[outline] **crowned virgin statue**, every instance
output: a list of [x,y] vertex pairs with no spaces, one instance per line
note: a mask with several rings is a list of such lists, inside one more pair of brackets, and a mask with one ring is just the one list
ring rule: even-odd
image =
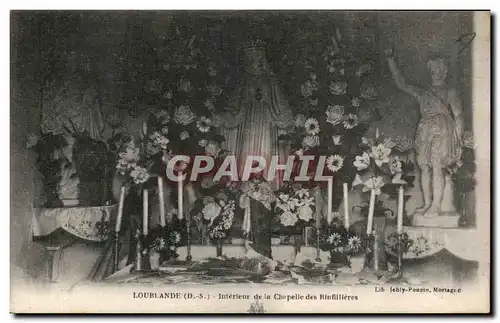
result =
[[[260,42],[255,42],[245,48],[244,53],[244,69],[245,73],[239,85],[224,114],[217,116],[218,122],[222,133],[226,139],[223,148],[228,150],[237,157],[238,173],[240,179],[247,156],[258,156],[265,157],[268,166],[273,156],[279,156],[279,164],[285,164],[288,154],[287,147],[279,143],[278,136],[287,132],[293,124],[293,115],[276,76],[271,70],[265,54],[265,49]],[[278,175],[273,180],[273,187],[278,188],[281,182]]]

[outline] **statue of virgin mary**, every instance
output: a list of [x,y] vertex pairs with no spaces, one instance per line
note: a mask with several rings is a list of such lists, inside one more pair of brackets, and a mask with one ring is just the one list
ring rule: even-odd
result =
[[[260,156],[265,158],[268,166],[273,156],[279,156],[279,164],[286,164],[288,153],[288,148],[279,142],[278,136],[288,132],[294,121],[293,115],[276,75],[272,72],[267,61],[264,47],[259,43],[255,43],[244,49],[244,77],[240,82],[225,114],[217,118],[222,133],[226,139],[222,146],[236,156],[238,165],[238,174],[241,179],[246,156]],[[272,184],[275,189],[280,186],[280,176],[276,176]]]

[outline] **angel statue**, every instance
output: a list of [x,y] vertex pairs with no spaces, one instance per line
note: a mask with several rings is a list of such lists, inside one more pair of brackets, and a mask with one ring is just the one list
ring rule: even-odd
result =
[[414,214],[427,218],[442,215],[458,216],[454,203],[454,189],[451,174],[445,171],[449,167],[459,163],[461,157],[463,128],[462,108],[457,91],[446,83],[448,69],[446,59],[440,56],[432,57],[426,62],[433,83],[427,88],[420,88],[405,83],[404,79],[396,65],[394,58],[394,53],[393,49],[387,49],[385,53],[391,73],[397,87],[417,100],[420,106],[420,117],[415,138],[416,160],[421,172],[420,179],[424,205],[417,209]]

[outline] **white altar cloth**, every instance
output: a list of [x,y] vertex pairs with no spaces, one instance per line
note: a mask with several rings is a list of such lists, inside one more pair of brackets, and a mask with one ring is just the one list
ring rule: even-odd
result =
[[60,228],[80,238],[90,241],[102,241],[106,240],[111,229],[110,225],[111,221],[116,215],[117,209],[117,205],[109,205],[111,206],[88,207],[74,207],[52,208],[35,208],[33,213],[32,226],[33,236],[46,236]]

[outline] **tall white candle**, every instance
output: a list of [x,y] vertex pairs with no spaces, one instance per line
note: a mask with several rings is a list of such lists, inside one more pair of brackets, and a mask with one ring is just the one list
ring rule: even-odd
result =
[[402,185],[399,187],[398,204],[397,224],[397,233],[400,234],[403,232],[403,223],[404,203],[404,189]]
[[181,173],[178,177],[178,219],[181,220],[182,220],[184,216],[183,211],[183,186],[182,175]]
[[349,228],[350,224],[349,216],[349,212],[348,193],[348,183],[343,183],[343,189],[344,207],[344,226],[347,228]]
[[160,224],[163,228],[164,227],[166,226],[165,209],[164,197],[163,182],[163,178],[160,176],[158,176],[158,190],[159,198],[160,218]]
[[315,214],[316,218],[316,228],[319,229],[321,225],[321,220],[322,214],[321,209],[322,211],[322,205],[320,196],[321,192],[319,187],[315,189],[315,204],[316,210]]
[[332,204],[333,192],[333,178],[331,177],[329,178],[328,179],[328,189],[327,214],[327,218],[328,224],[331,224],[333,217],[332,208],[333,208]]
[[367,232],[366,230],[367,235],[371,235],[373,230],[373,223],[374,211],[376,194],[374,189],[372,189],[371,192],[369,206],[368,218],[367,225]]
[[376,134],[375,135],[376,139],[378,139],[380,135],[379,128],[376,128]]
[[145,189],[143,191],[143,234],[146,236],[148,233],[148,191],[149,190]]
[[115,232],[119,232],[121,228],[121,225],[123,216],[123,212],[125,193],[125,188],[123,185],[120,190],[120,195],[119,202],[117,219],[115,228]]

